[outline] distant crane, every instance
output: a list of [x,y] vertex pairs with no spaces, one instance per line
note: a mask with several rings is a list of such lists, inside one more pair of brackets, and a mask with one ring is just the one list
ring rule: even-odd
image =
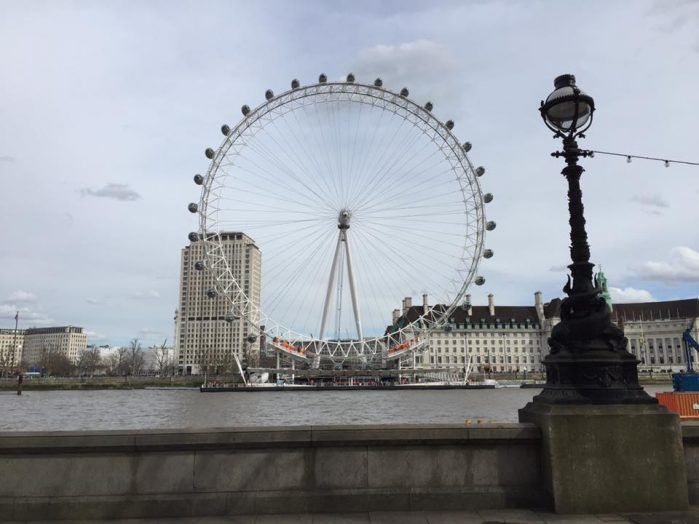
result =
[[691,334],[692,326],[690,325],[683,333],[683,341],[687,363],[687,372],[694,372],[692,352],[692,349],[699,351],[699,343],[693,338]]
[[673,374],[673,388],[675,392],[699,392],[699,376],[694,369],[693,360],[692,349],[699,350],[699,343],[693,338],[691,334],[693,322],[683,333],[683,341],[687,365],[687,373],[677,373]]

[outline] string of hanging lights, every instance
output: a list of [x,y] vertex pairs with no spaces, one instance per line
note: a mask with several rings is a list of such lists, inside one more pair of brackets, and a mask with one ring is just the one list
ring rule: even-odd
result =
[[674,160],[662,158],[638,155],[634,155],[604,151],[594,150],[589,150],[587,156],[593,157],[597,154],[625,157],[627,162],[627,163],[631,163],[633,158],[647,160],[659,161],[664,163],[665,167],[669,167],[671,163],[672,164],[679,164],[699,166],[699,162],[694,162],[679,160]]

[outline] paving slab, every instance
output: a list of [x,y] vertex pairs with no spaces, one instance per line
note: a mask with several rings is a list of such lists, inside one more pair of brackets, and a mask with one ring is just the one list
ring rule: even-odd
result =
[[426,517],[429,524],[483,524],[483,518],[475,511],[426,511]]
[[353,513],[347,514],[328,513],[324,514],[313,514],[313,524],[371,524],[371,519],[369,513]]
[[255,518],[254,524],[313,524],[313,514],[271,514],[269,515],[257,515]]
[[371,524],[429,524],[427,517],[427,512],[415,511],[398,511],[394,512],[369,512]]
[[626,524],[630,522],[629,520],[617,516],[612,520],[601,520],[598,516],[592,515],[560,515],[548,513],[543,513],[541,516],[545,524],[616,524]]
[[628,521],[637,524],[699,524],[699,515],[696,510],[692,511],[684,512],[641,513],[624,515],[630,520]]
[[482,510],[478,512],[479,516],[482,518],[483,524],[517,524],[544,523],[545,521],[541,515],[532,510],[520,509],[504,509],[500,510]]

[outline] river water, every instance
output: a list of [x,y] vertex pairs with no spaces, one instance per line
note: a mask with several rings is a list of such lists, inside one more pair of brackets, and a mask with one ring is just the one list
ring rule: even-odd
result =
[[[467,419],[497,422],[517,422],[517,409],[524,406],[539,390],[535,389],[503,388],[486,390],[329,391],[311,392],[202,393],[193,389],[148,390],[42,391],[26,391],[20,396],[10,392],[0,392],[0,431],[50,431],[226,427],[298,425],[389,424],[414,423],[462,423]],[[658,391],[670,390],[671,386],[646,386],[646,391],[653,396]]]

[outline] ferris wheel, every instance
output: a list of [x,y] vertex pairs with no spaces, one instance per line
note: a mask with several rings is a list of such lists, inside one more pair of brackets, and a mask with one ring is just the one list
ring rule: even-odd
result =
[[[474,167],[467,155],[471,143],[461,144],[453,133],[454,122],[435,119],[430,101],[422,106],[412,101],[406,88],[397,93],[385,88],[379,78],[371,84],[359,83],[351,73],[343,81],[331,81],[321,74],[317,83],[304,86],[294,79],[289,90],[277,96],[268,89],[265,102],[256,107],[242,106],[242,120],[234,127],[222,126],[223,142],[216,150],[208,148],[205,153],[211,161],[206,174],[193,177],[202,192],[198,203],[191,203],[188,210],[199,215],[199,231],[189,237],[204,243],[206,257],[196,268],[212,272],[215,284],[206,294],[226,297],[232,313],[263,333],[268,344],[292,357],[317,364],[324,357],[336,362],[357,358],[361,360],[392,359],[423,349],[430,330],[445,326],[471,283],[482,285],[486,280],[476,274],[480,261],[494,254],[484,247],[485,232],[495,229],[495,222],[485,220],[484,206],[494,198],[481,192],[479,180],[486,170]],[[241,232],[254,241],[262,256],[261,296],[258,300],[240,284],[234,264],[222,243],[223,233]],[[412,309],[409,315],[391,315],[402,298],[428,292],[432,306]]]

